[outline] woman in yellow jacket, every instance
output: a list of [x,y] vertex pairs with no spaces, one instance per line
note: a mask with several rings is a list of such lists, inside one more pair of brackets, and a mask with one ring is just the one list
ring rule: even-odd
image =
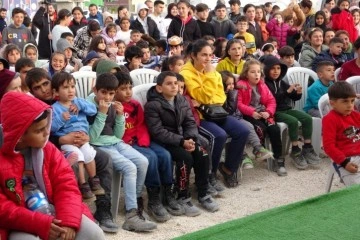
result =
[[[249,132],[248,128],[235,118],[231,116],[227,116],[227,118],[221,123],[201,119],[200,126],[212,133],[215,137],[212,155],[212,171],[210,175],[213,181],[216,177],[217,168],[223,176],[227,187],[234,187],[238,186],[237,173],[238,168],[241,163],[241,158],[247,139]],[[201,39],[192,44],[191,59],[185,64],[180,73],[185,79],[185,84],[187,91],[191,98],[197,101],[200,105],[215,104],[223,105],[226,99],[222,82],[221,76],[214,68],[211,64],[212,52],[212,48],[206,41]],[[229,144],[229,150],[224,163],[219,164],[223,148],[227,139],[228,135],[233,139]]]
[[216,67],[216,71],[220,72],[226,70],[234,74],[240,75],[242,71],[245,62],[242,58],[244,53],[243,50],[241,42],[239,39],[232,39],[227,42],[227,44],[225,50],[225,58],[218,63]]

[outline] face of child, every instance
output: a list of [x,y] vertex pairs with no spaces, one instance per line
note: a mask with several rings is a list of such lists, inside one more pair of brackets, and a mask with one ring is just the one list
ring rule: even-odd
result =
[[219,19],[224,19],[226,16],[226,9],[224,8],[219,8],[221,9],[217,9],[216,12],[216,17]]
[[274,18],[276,19],[278,24],[281,24],[283,21],[282,16],[280,14],[276,14]]
[[230,60],[233,61],[240,61],[243,55],[242,51],[242,47],[240,43],[234,42],[230,47],[228,51],[229,57],[230,55]]
[[70,81],[66,81],[59,87],[58,91],[54,91],[55,95],[59,97],[59,101],[62,102],[71,102],[75,97],[75,82],[73,79]]
[[267,49],[265,52],[264,50],[264,55],[272,55],[274,51],[274,48],[271,48]]
[[256,64],[252,64],[251,66],[250,64],[248,71],[246,75],[250,85],[252,86],[256,86],[259,82],[261,78],[261,69],[260,65]]
[[234,13],[238,13],[240,10],[240,6],[237,4],[234,4],[230,5],[231,12]]
[[212,58],[213,52],[210,46],[206,46],[202,48],[201,51],[196,54],[197,55],[193,54],[191,55],[194,62],[194,65],[196,69],[203,69],[210,63]]
[[205,10],[201,12],[197,12],[197,16],[199,20],[204,21],[206,21],[208,17],[209,13],[209,11],[207,10]]
[[65,38],[71,45],[72,47],[74,44],[74,37],[70,36],[68,36]]
[[324,40],[324,44],[329,45],[331,39],[334,38],[335,34],[336,33],[332,31],[328,31],[325,33]]
[[243,39],[239,39],[241,43],[242,49],[242,56],[243,54],[243,57],[246,52],[246,43]]
[[161,86],[157,85],[156,86],[157,91],[163,95],[166,100],[172,100],[178,93],[179,92],[178,87],[178,82],[176,77],[171,76],[167,76]]
[[291,25],[291,28],[294,24],[294,19],[291,19],[286,22],[290,27]]
[[344,116],[350,115],[351,113],[354,109],[355,98],[354,97],[351,97],[344,99],[330,100],[330,105],[331,105],[333,110],[334,110],[338,113]]
[[124,56],[126,47],[124,43],[120,43],[119,45],[118,43],[118,50],[117,55],[120,56]]
[[339,34],[339,38],[341,38],[343,40],[344,44],[344,46],[343,47],[345,51],[349,48],[350,42],[349,37],[345,34],[341,34],[340,36]]
[[137,43],[141,38],[141,34],[139,33],[135,33],[130,35],[132,36],[130,37],[132,42]]
[[8,86],[5,91],[6,92],[14,91],[15,92],[21,92],[21,78],[19,77],[17,77],[13,79]]
[[51,61],[51,65],[53,68],[55,72],[60,71],[64,69],[66,65],[66,61],[63,55],[59,54],[55,54],[57,55],[54,55]]
[[98,46],[97,46],[100,51],[105,51],[106,47],[105,41],[103,40],[101,40],[98,44]]
[[246,22],[237,22],[236,27],[237,27],[237,31],[240,33],[245,33],[247,31],[248,27],[248,23]]
[[326,66],[322,68],[321,71],[318,72],[319,79],[321,79],[321,81],[327,82],[334,81],[335,77],[335,73],[334,75],[335,70],[334,66]]
[[349,2],[347,1],[343,1],[340,5],[339,7],[341,11],[342,10],[349,9],[350,5],[349,7]]
[[359,24],[360,18],[360,13],[358,12],[354,12],[352,16],[353,16],[354,23],[355,25]]
[[143,53],[142,61],[143,63],[147,63],[150,59],[151,55],[150,53],[150,49],[148,48],[143,48],[141,49]]
[[330,44],[329,50],[330,48],[330,53],[334,54],[335,55],[339,55],[343,52],[342,51],[344,44],[340,43],[332,43],[334,44]]
[[38,82],[33,84],[31,87],[31,93],[37,98],[43,101],[48,101],[53,99],[52,91],[51,88],[51,84],[50,80],[46,79],[43,79]]
[[169,65],[169,69],[174,72],[177,73],[178,73],[182,70],[181,69],[184,65],[184,60],[182,59],[180,59],[176,61],[175,65]]
[[25,66],[21,68],[19,72],[20,73],[20,77],[22,82],[22,86],[26,86],[25,77],[26,79],[27,72],[33,68],[34,67]]
[[64,50],[64,53],[66,57],[66,59],[71,59],[73,51],[72,53],[72,50],[69,48],[68,48]]
[[123,20],[120,24],[121,30],[124,31],[129,31],[130,27],[130,22],[127,20]]
[[234,90],[235,86],[235,79],[231,77],[229,77],[225,82],[226,88],[226,92]]
[[129,102],[131,100],[132,96],[132,85],[130,84],[122,84],[124,85],[120,85],[117,90],[115,96],[115,100],[121,102]]
[[278,79],[281,73],[281,69],[280,65],[275,65],[272,67],[271,68],[269,72],[269,76],[273,81],[274,79],[274,81]]
[[37,60],[37,53],[35,49],[33,48],[27,48],[26,53],[26,57],[30,59],[34,62]]
[[270,43],[274,46],[274,47],[273,51],[278,48],[278,42],[274,41]]
[[323,16],[321,15],[317,15],[316,20],[315,20],[317,25],[322,25],[324,22],[325,21]]
[[21,26],[23,24],[24,18],[24,14],[22,13],[18,13],[16,14],[12,17],[13,21],[13,24],[17,27]]
[[136,56],[132,58],[130,64],[132,68],[133,69],[138,69],[141,65],[141,63],[142,57],[136,57]]
[[183,46],[181,45],[171,46],[170,44],[170,51],[174,57],[174,55],[179,56],[180,56],[183,49]]
[[186,18],[188,17],[189,9],[185,3],[180,3],[177,5],[178,9],[178,13],[181,19],[182,18]]
[[95,86],[93,89],[93,91],[95,95],[95,99],[96,103],[98,103],[103,100],[107,103],[111,103],[114,99],[116,90],[111,90],[101,89],[97,90]]
[[8,59],[9,64],[14,65],[21,56],[20,52],[17,50],[13,50],[9,52],[7,57]]
[[257,21],[261,21],[263,18],[263,13],[262,9],[259,8],[255,10],[255,20]]
[[292,56],[285,56],[281,59],[283,62],[285,64],[289,67],[293,66],[294,62],[294,55],[290,55]]
[[50,128],[49,130],[48,125],[49,119],[48,118],[41,120],[42,121],[32,123],[31,125],[24,134],[21,138],[19,145],[24,146],[24,148],[32,147],[33,148],[43,148],[48,139],[50,132]]
[[334,0],[330,1],[330,2],[325,4],[325,8],[327,8],[329,12],[332,8],[336,7],[335,6],[335,0]]
[[178,86],[179,94],[182,95],[184,94],[184,89],[185,85],[184,82],[180,81],[178,81]]
[[108,30],[108,36],[111,38],[115,37],[117,32],[115,28],[112,28]]
[[249,7],[246,12],[245,14],[249,21],[254,21],[255,17],[255,8],[253,7]]

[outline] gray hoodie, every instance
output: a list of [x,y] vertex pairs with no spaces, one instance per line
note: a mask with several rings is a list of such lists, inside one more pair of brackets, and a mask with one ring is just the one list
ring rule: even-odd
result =
[[304,43],[301,50],[301,54],[299,60],[300,65],[303,67],[310,69],[312,68],[312,64],[316,56],[321,52],[328,49],[329,48],[325,45],[323,45],[321,46],[321,50],[319,53],[315,51],[315,49],[307,43]]
[[5,44],[13,43],[19,47],[22,52],[24,47],[27,43],[34,43],[36,42],[30,30],[24,26],[23,25],[17,28],[14,24],[11,24],[3,30],[2,34],[3,40],[2,38],[2,43]]
[[237,31],[235,24],[226,16],[225,18],[221,20],[217,19],[217,17],[214,17],[210,23],[214,26],[215,38],[224,37],[225,39],[228,35],[229,34],[235,34]]

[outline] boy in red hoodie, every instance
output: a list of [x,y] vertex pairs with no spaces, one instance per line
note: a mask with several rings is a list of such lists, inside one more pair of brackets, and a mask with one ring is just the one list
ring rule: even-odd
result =
[[0,230],[0,239],[38,239],[37,236],[42,239],[91,239],[105,239],[103,232],[92,220],[93,219],[89,210],[82,202],[81,195],[77,185],[75,176],[70,166],[62,154],[55,146],[48,142],[51,122],[51,107],[31,96],[16,92],[10,92],[5,94],[1,102],[1,119],[4,137],[4,143],[0,151]]
[[322,119],[323,144],[325,152],[334,162],[339,169],[340,175],[346,186],[356,184],[360,184],[360,174],[359,170],[360,160],[360,113],[354,110],[354,106],[356,95],[356,93],[352,85],[344,81],[336,82],[329,88],[328,93],[332,110]]

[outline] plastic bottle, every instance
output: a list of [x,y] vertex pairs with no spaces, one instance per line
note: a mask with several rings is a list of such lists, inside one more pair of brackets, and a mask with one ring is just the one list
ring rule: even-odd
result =
[[49,204],[49,203],[44,194],[45,193],[42,193],[38,187],[38,185],[34,183],[28,183],[27,180],[23,180],[24,192],[25,201],[27,208],[33,211],[41,212],[45,214],[51,215],[55,216],[55,210],[53,205]]

